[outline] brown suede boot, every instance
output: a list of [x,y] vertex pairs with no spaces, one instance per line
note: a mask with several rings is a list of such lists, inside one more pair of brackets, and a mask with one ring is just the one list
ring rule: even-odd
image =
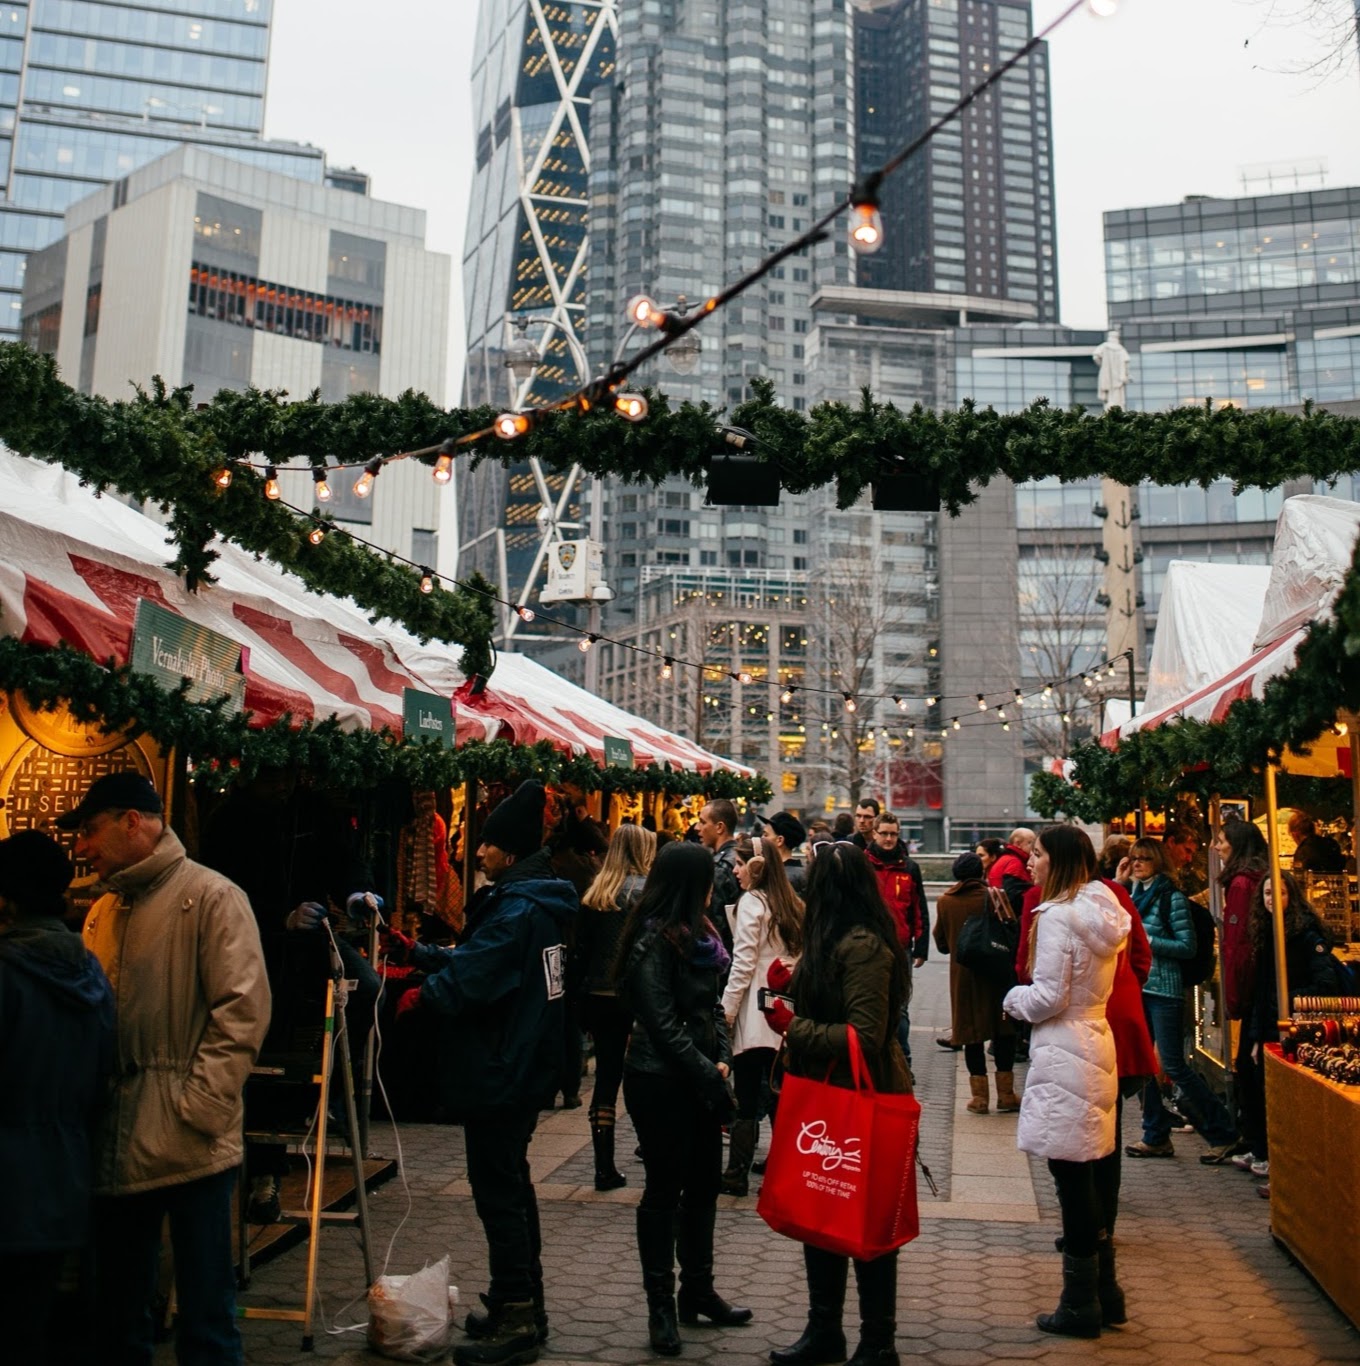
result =
[[1015,1112],[1021,1109],[1021,1097],[1014,1092],[1014,1074],[1010,1072],[998,1072],[996,1076],[997,1096],[996,1111],[1000,1113]]
[[969,1081],[972,1098],[965,1107],[968,1112],[976,1114],[989,1114],[989,1084],[987,1076],[977,1076],[969,1075]]

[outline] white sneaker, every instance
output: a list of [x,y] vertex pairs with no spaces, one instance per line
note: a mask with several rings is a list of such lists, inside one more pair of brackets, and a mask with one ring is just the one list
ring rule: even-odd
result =
[[1264,1178],[1269,1176],[1269,1162],[1265,1158],[1257,1161],[1253,1161],[1250,1167],[1251,1173],[1255,1176]]
[[1253,1169],[1254,1165],[1258,1160],[1250,1151],[1233,1156],[1230,1160],[1235,1167],[1244,1171],[1249,1171]]

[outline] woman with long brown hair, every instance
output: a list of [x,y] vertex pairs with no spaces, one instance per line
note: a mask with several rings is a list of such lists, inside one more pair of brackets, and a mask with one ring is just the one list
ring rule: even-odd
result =
[[1095,1167],[1116,1145],[1117,1060],[1113,1033],[1106,1017],[1106,1003],[1113,987],[1118,954],[1128,938],[1131,917],[1098,879],[1096,855],[1088,837],[1073,826],[1050,826],[1040,833],[1031,856],[1032,875],[1044,898],[1035,912],[1028,943],[1030,984],[1013,987],[1003,1002],[1008,1015],[1032,1022],[1031,1061],[1021,1105],[1017,1139],[1019,1149],[1047,1159],[1057,1189],[1063,1225],[1063,1288],[1057,1310],[1036,1319],[1040,1330],[1070,1336],[1099,1337],[1102,1325],[1102,1298],[1122,1304],[1108,1231],[1111,1222]]
[[596,1191],[606,1191],[624,1186],[627,1178],[615,1166],[615,1128],[617,1097],[621,1082],[631,1016],[619,1002],[612,973],[628,911],[639,897],[657,850],[657,835],[639,826],[625,823],[613,833],[602,866],[582,898],[576,929],[576,957],[583,978],[582,1024],[594,1040],[596,1075],[589,1115],[593,1142]]
[[759,989],[765,985],[770,967],[776,959],[796,960],[801,952],[803,904],[790,886],[778,850],[760,837],[742,837],[737,842],[734,870],[742,892],[735,911],[732,963],[721,1003],[732,1039],[733,1077],[738,1115],[730,1127],[729,1160],[721,1182],[723,1193],[744,1196],[749,1192],[749,1173],[759,1135],[762,1082],[769,1075],[781,1038],[768,1025],[759,1006]]

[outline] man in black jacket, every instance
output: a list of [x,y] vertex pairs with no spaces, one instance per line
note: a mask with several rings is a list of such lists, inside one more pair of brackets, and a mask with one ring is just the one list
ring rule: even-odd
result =
[[537,1346],[547,1339],[538,1209],[527,1155],[543,1096],[556,1086],[562,1052],[565,988],[565,940],[579,904],[572,884],[556,876],[543,842],[545,792],[541,783],[530,780],[491,812],[482,830],[477,862],[490,882],[470,903],[464,936],[456,950],[418,944],[396,934],[389,935],[394,960],[404,958],[430,974],[422,986],[403,995],[398,1014],[416,1005],[442,1023],[440,1081],[448,1108],[463,1121],[468,1178],[489,1248],[490,1288],[484,1298],[488,1312],[469,1314],[464,1327],[475,1341],[455,1348],[457,1366],[492,1366],[537,1360]]
[[732,949],[732,930],[727,911],[727,906],[734,906],[741,896],[741,890],[735,875],[736,842],[734,834],[738,819],[734,804],[730,800],[719,798],[706,804],[701,810],[698,822],[699,841],[713,854],[715,866],[713,891],[709,907],[709,918],[717,930],[728,952]]
[[790,813],[781,811],[770,816],[765,823],[765,836],[778,850],[788,882],[796,894],[802,896],[806,878],[806,870],[802,860],[796,856],[794,851],[801,847],[807,839],[807,833],[801,822]]

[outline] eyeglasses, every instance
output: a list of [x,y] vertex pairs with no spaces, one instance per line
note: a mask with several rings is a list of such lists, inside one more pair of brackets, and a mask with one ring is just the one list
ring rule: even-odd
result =
[[76,829],[76,833],[79,838],[88,839],[104,824],[118,819],[127,814],[127,809],[100,812],[81,823]]
[[1150,863],[1156,860],[1150,856],[1144,855],[1135,855],[1130,857],[1130,862],[1135,863]]

